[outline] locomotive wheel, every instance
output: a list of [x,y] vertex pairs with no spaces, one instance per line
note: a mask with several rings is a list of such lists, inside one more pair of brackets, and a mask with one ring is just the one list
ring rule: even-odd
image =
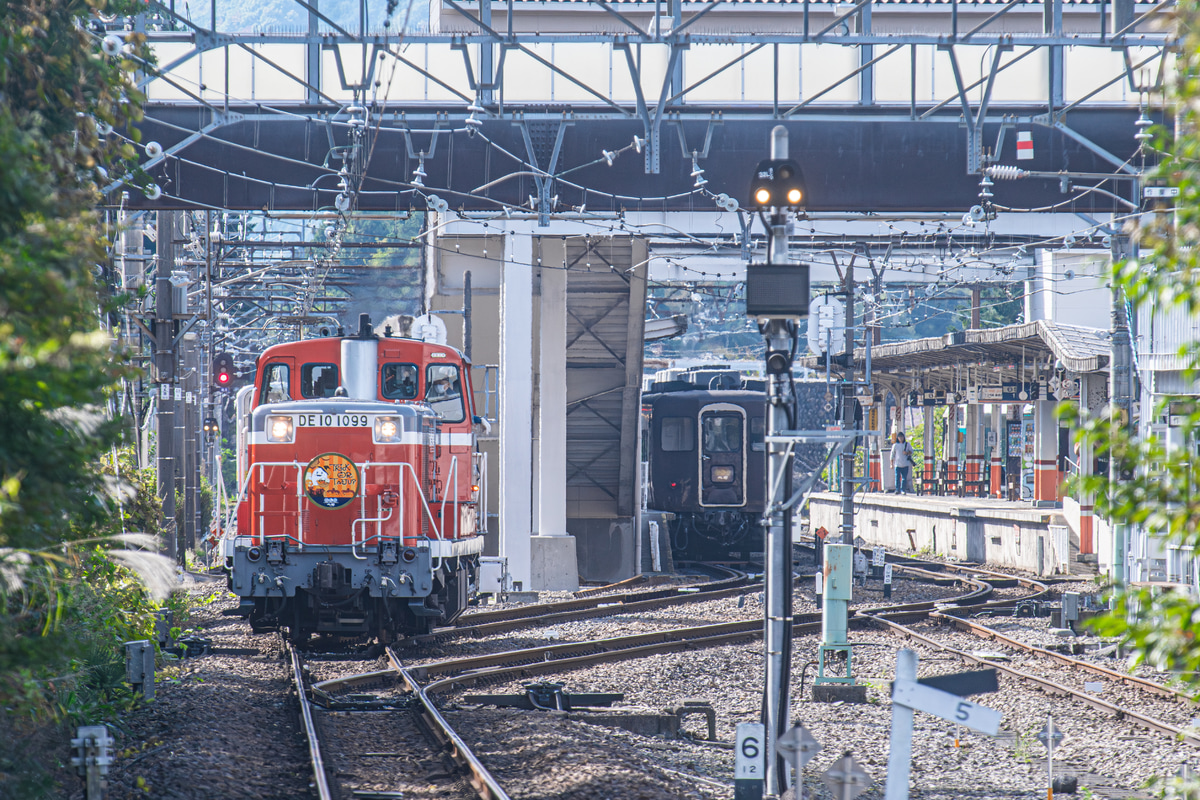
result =
[[311,638],[312,633],[308,631],[300,631],[298,632],[288,629],[288,641],[294,646],[298,648],[303,648],[307,646]]

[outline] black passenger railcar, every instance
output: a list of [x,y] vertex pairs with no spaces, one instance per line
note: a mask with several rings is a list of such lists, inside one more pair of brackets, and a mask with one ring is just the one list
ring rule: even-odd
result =
[[[736,388],[701,388],[687,380],[653,384],[642,400],[642,450],[647,487],[646,508],[671,513],[675,516],[668,524],[674,558],[686,560],[722,561],[761,558],[766,474],[766,407],[764,391]],[[739,385],[740,375],[736,381],[714,381],[714,385]]]

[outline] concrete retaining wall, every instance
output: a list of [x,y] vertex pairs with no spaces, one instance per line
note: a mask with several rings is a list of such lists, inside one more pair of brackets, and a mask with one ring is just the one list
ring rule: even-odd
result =
[[[972,504],[969,500],[927,499],[918,496],[868,495],[856,502],[855,533],[871,545],[881,545],[894,553],[927,553],[953,559],[1021,569],[1043,575],[1068,574],[1071,555],[1071,537],[1050,528],[1067,525],[1060,512],[1039,509],[1011,509]],[[823,493],[812,496],[809,508],[811,531],[823,527],[836,537],[841,520],[841,500],[838,494]]]

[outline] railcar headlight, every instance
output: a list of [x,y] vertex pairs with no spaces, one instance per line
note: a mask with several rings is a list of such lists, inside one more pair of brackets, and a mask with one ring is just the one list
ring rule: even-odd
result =
[[396,417],[384,416],[375,417],[374,428],[374,438],[377,443],[395,443],[400,441],[400,435],[401,431],[398,419]]
[[730,483],[734,481],[734,468],[731,466],[712,466],[710,473],[710,478],[713,483]]
[[281,415],[269,415],[266,419],[266,423],[267,441],[275,443],[289,443],[293,441],[294,437],[294,428],[291,416]]

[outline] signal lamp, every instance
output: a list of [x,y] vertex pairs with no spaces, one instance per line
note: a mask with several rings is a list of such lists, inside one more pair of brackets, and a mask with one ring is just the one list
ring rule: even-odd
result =
[[228,353],[216,353],[213,358],[213,367],[212,371],[213,379],[213,383],[216,388],[227,388],[232,385],[235,374],[234,362],[232,356]]
[[768,159],[760,162],[755,170],[751,185],[751,204],[759,208],[776,207],[801,207],[804,203],[807,195],[803,173],[797,163],[789,159]]

